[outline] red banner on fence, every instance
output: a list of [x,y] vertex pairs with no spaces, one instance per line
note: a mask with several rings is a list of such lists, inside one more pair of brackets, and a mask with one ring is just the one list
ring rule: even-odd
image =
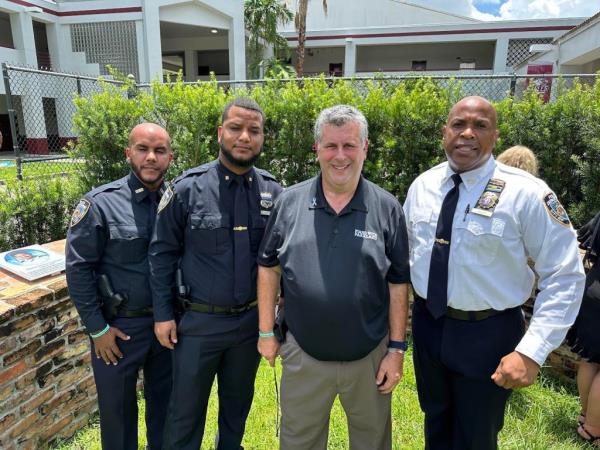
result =
[[[535,78],[527,80],[527,86],[532,81],[535,85],[537,91],[538,91],[544,102],[548,102],[550,98],[552,82],[552,78],[547,78]],[[549,63],[544,63],[542,64],[532,64],[528,65],[527,70],[527,75],[544,75],[553,73],[553,64]]]

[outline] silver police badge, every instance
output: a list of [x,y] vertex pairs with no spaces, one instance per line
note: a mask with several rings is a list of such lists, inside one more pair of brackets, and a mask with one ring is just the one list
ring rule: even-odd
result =
[[173,190],[172,190],[171,186],[169,186],[164,193],[161,198],[161,199],[157,208],[157,214],[161,212],[170,202],[174,196]]
[[269,216],[271,212],[272,206],[273,208],[272,194],[269,192],[261,192],[260,195],[261,199],[260,201],[260,205],[261,209],[260,214],[265,216]]
[[77,225],[86,215],[91,205],[89,201],[85,199],[81,199],[80,201],[74,210],[72,216],[70,223],[70,227]]

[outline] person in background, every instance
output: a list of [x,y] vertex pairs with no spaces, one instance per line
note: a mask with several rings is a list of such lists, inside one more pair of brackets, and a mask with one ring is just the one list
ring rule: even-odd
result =
[[497,157],[496,161],[525,171],[538,178],[538,162],[536,157],[532,150],[525,146],[517,145],[507,149]]
[[581,437],[595,446],[600,447],[600,335],[598,328],[600,320],[600,212],[590,221],[577,231],[581,249],[586,250],[585,261],[591,265],[586,277],[586,281],[581,308],[574,325],[569,331],[566,339],[572,351],[578,354],[582,357],[578,367],[577,376],[577,382],[580,398],[581,412],[578,418],[578,433]]

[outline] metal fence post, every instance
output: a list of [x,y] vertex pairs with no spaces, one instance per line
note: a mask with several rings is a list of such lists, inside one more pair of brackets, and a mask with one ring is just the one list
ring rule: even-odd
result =
[[510,83],[510,87],[509,96],[513,98],[516,90],[517,76],[517,75],[514,71],[512,74],[512,75]]
[[81,95],[82,90],[81,87],[81,80],[79,76],[77,76],[76,79],[77,93],[79,98]]
[[16,118],[16,114],[12,102],[12,97],[10,83],[10,78],[8,72],[8,67],[6,63],[2,63],[3,77],[6,96],[6,102],[9,119],[11,134],[16,165],[16,176],[18,180],[22,180],[22,168],[21,151],[17,135]]

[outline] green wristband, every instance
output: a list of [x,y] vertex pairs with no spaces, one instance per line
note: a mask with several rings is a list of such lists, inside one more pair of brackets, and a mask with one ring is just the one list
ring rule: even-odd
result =
[[108,332],[110,328],[111,327],[107,324],[104,329],[99,332],[94,334],[90,334],[91,338],[96,339],[94,338],[98,338],[102,336]]
[[263,338],[272,337],[274,336],[274,333],[272,332],[268,332],[264,333],[259,331],[259,337]]

